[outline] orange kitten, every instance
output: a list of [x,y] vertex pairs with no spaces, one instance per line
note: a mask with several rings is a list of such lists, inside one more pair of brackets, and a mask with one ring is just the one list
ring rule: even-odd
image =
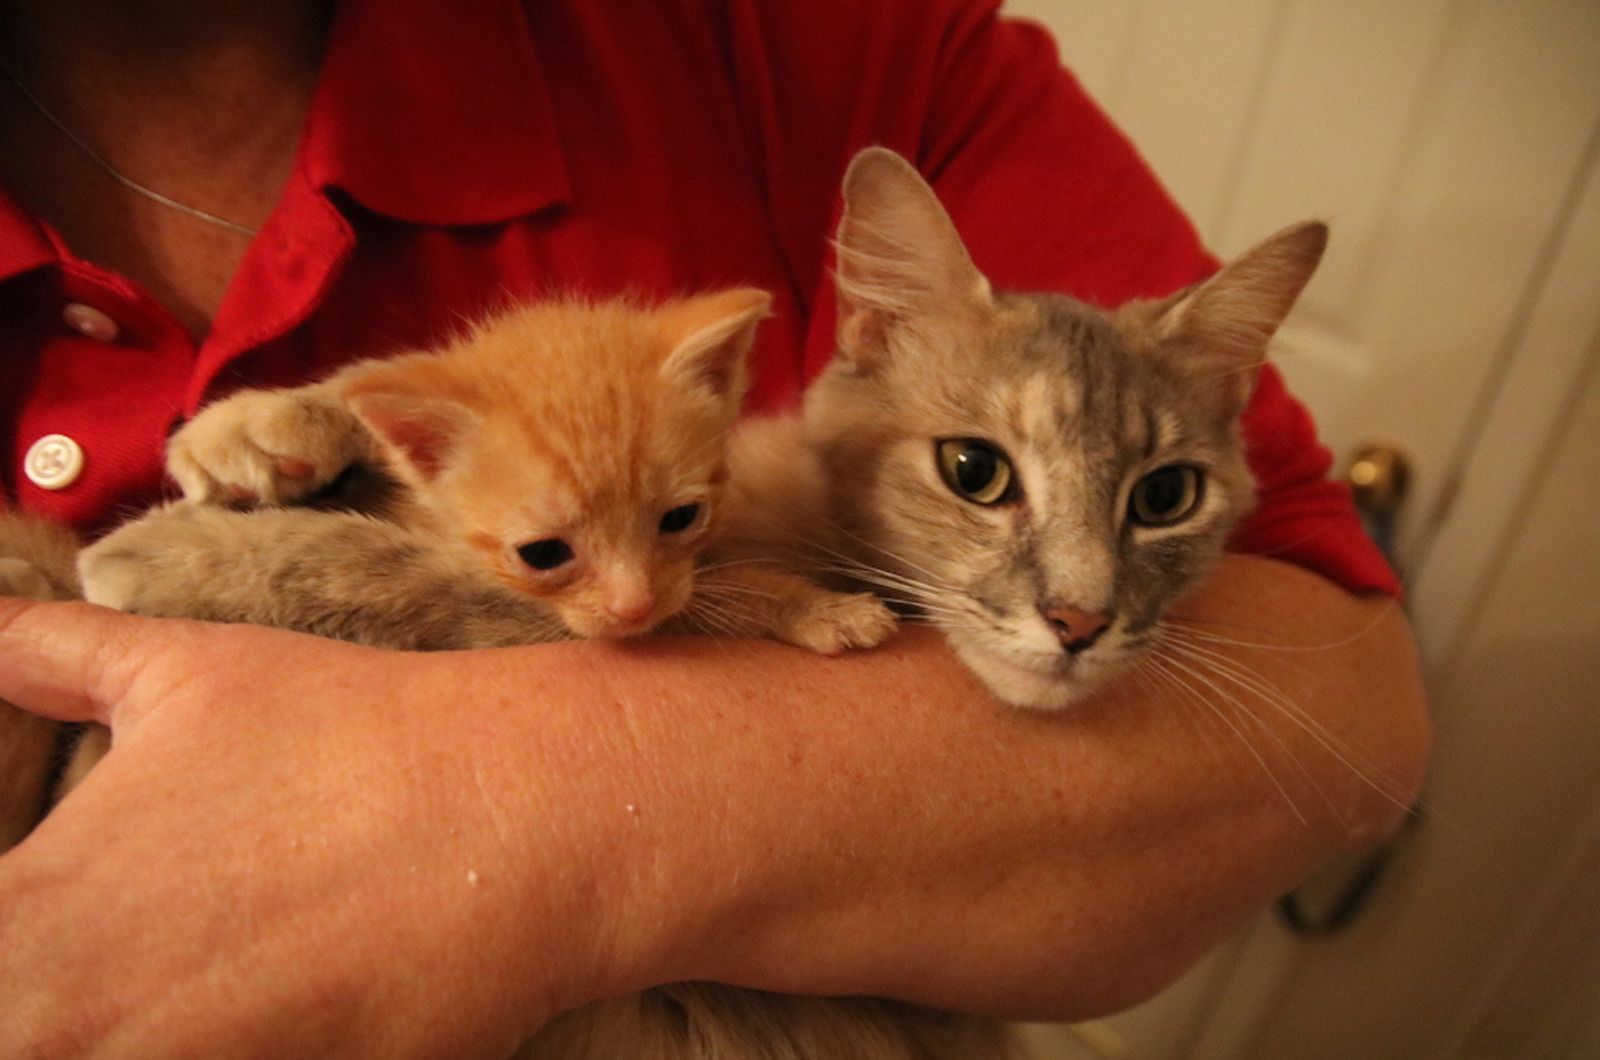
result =
[[[825,653],[875,644],[892,632],[893,616],[868,594],[838,594],[768,564],[742,563],[698,571],[718,532],[727,480],[726,444],[747,385],[745,358],[770,301],[764,292],[740,288],[644,308],[631,303],[558,301],[522,306],[492,317],[441,350],[353,364],[324,383],[294,390],[243,393],[206,409],[172,439],[168,463],[189,500],[157,510],[84,551],[79,566],[88,600],[142,613],[268,624],[381,646],[414,649],[482,647],[570,637],[619,637],[640,634],[674,618],[673,628],[776,637]],[[290,506],[238,512],[216,504],[244,496],[275,505],[307,498],[356,462],[380,468],[407,487],[383,518]]]

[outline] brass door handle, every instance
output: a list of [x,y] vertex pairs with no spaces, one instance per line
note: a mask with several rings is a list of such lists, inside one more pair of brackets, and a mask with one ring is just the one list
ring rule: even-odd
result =
[[1396,570],[1401,570],[1396,547],[1396,530],[1402,505],[1408,493],[1411,480],[1411,463],[1404,451],[1391,443],[1372,442],[1361,445],[1352,454],[1345,476],[1366,529]]
[[1411,472],[1409,460],[1403,451],[1394,445],[1383,443],[1369,443],[1358,447],[1352,456],[1345,478],[1354,495],[1357,506],[1363,513],[1392,514],[1398,509],[1409,489]]

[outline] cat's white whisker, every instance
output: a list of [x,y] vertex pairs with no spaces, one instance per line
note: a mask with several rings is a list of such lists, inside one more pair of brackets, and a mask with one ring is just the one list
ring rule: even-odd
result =
[[[1329,732],[1298,704],[1268,682],[1261,673],[1237,657],[1226,654],[1202,641],[1198,642],[1188,639],[1193,635],[1183,630],[1165,629],[1170,646],[1209,662],[1220,670],[1226,670],[1239,681],[1248,681],[1256,693],[1308,727],[1307,731],[1319,739],[1331,743],[1330,753],[1349,756],[1370,769],[1377,771],[1375,764],[1366,759],[1358,749]],[[1346,762],[1354,768],[1357,762]]]
[[1339,639],[1318,644],[1270,644],[1226,637],[1207,627],[1212,626],[1243,629],[1255,633],[1266,632],[1255,628],[1210,621],[1203,623],[1194,620],[1167,618],[1161,623],[1164,627],[1182,629],[1195,636],[1234,646],[1274,652],[1322,652],[1346,646],[1366,636],[1399,605],[1398,601],[1391,599],[1361,628]]
[[[1228,694],[1198,671],[1169,655],[1153,653],[1147,658],[1158,665],[1172,668],[1172,676],[1191,690],[1197,701],[1213,711],[1239,739],[1243,745],[1255,759],[1301,825],[1310,825],[1308,820],[1282,781],[1250,738],[1238,715],[1231,716],[1223,711],[1224,704],[1231,705],[1253,721],[1278,743],[1292,763],[1305,775],[1304,767],[1297,761],[1277,734],[1267,727],[1236,698]],[[1184,675],[1203,684],[1219,697],[1218,701],[1209,700],[1196,688],[1183,679]],[[1326,802],[1326,795],[1317,787],[1318,792]]]
[[[1193,666],[1196,676],[1237,707],[1241,715],[1248,718],[1275,743],[1288,761],[1313,789],[1327,808],[1344,825],[1349,824],[1344,814],[1331,800],[1305,764],[1293,751],[1281,733],[1256,711],[1252,709],[1243,697],[1245,693],[1253,693],[1267,705],[1277,707],[1260,690],[1252,688],[1236,676],[1216,666],[1214,661],[1186,654],[1189,665]],[[1206,677],[1207,672],[1241,690],[1239,695],[1232,694]],[[1189,668],[1169,654],[1168,661],[1176,665]],[[1362,780],[1370,784],[1369,780],[1359,772],[1355,771]],[[1342,762],[1349,768],[1350,763]],[[1280,712],[1288,714],[1279,707]]]
[[868,540],[840,525],[835,521],[830,521],[832,528],[836,531],[864,546],[873,550],[905,566],[916,570],[932,579],[940,580],[937,573],[886,547],[881,544]]
[[[906,599],[877,593],[879,599],[886,603],[909,607],[917,608],[919,612],[927,611],[922,602],[914,599]],[[954,616],[960,613],[953,610],[944,612]],[[932,616],[925,614],[917,616],[926,619]]]
[[[1194,703],[1187,689],[1162,667],[1148,665],[1138,667],[1131,672],[1131,676],[1153,692],[1161,692],[1162,701],[1168,703],[1176,702],[1199,734],[1212,755],[1218,760],[1222,759],[1222,752],[1215,742],[1216,734],[1222,732],[1222,727],[1210,711]],[[1176,689],[1178,696],[1175,701],[1166,692]]]
[[[1314,740],[1327,753],[1391,804],[1408,813],[1415,812],[1412,804],[1405,799],[1400,785],[1353,747],[1331,734],[1299,706],[1263,681],[1251,671],[1240,672],[1234,668],[1236,664],[1226,657],[1194,654],[1174,645],[1175,649],[1185,654],[1195,665],[1205,667],[1222,679],[1255,695],[1265,704],[1274,708],[1288,720]],[[1344,817],[1324,794],[1324,801],[1345,824]],[[1301,772],[1311,779],[1308,772],[1298,760],[1294,759]]]
[[945,590],[874,568],[859,566],[848,567],[842,566],[829,566],[820,569],[825,572],[841,574],[865,583],[903,590],[908,592],[926,596],[938,595]]
[[858,563],[845,565],[830,565],[818,568],[825,572],[842,574],[869,583],[926,595],[947,595],[956,592],[952,587],[923,581],[886,569]]
[[1355,747],[1329,731],[1299,705],[1266,682],[1260,674],[1237,660],[1196,646],[1174,642],[1167,645],[1171,650],[1183,654],[1198,665],[1205,665],[1220,677],[1254,694],[1303,731],[1328,753],[1392,804],[1408,812],[1412,810],[1410,802],[1402,798],[1403,787]]

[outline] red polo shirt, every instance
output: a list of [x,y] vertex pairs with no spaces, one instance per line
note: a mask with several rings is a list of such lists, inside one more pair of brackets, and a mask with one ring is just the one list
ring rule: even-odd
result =
[[[994,0],[656,0],[652,2],[340,0],[292,177],[276,209],[252,243],[204,341],[198,344],[137,284],[75,256],[50,227],[0,195],[0,470],[8,498],[26,508],[94,530],[147,505],[162,493],[161,448],[171,426],[207,401],[243,386],[299,384],[355,358],[429,344],[495,303],[554,291],[671,293],[750,283],[775,292],[778,306],[755,355],[752,408],[787,406],[832,353],[834,311],[827,252],[844,165],[859,147],[880,142],[915,160],[945,200],[981,268],[1001,287],[1066,291],[1103,304],[1171,291],[1215,268],[1191,229],[1129,146],[1058,64],[1048,37],[1035,27],[997,20]],[[1300,563],[1355,589],[1395,590],[1393,577],[1362,534],[1343,489],[1324,480],[1330,461],[1305,414],[1269,368],[1245,420],[1261,501],[1234,546]],[[41,489],[22,472],[28,448],[51,433],[74,438],[85,454],[81,474],[64,489]],[[112,328],[73,328],[85,305],[106,315]]]

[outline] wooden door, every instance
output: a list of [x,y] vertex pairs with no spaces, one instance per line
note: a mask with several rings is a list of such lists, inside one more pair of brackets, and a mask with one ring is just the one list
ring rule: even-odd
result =
[[1269,914],[1157,1000],[1120,1017],[1043,1040],[1039,1056],[1383,1057],[1600,1055],[1600,805],[1600,522],[1589,509],[1588,470],[1600,452],[1600,4],[1590,0],[1009,0],[1007,11],[1046,23],[1071,66],[1140,146],[1215,249],[1227,256],[1292,220],[1320,215],[1333,225],[1331,252],[1275,356],[1337,453],[1369,440],[1390,441],[1408,453],[1415,472],[1397,543],[1425,659],[1439,737],[1424,818],[1408,837],[1366,913],[1338,938],[1301,940]]

